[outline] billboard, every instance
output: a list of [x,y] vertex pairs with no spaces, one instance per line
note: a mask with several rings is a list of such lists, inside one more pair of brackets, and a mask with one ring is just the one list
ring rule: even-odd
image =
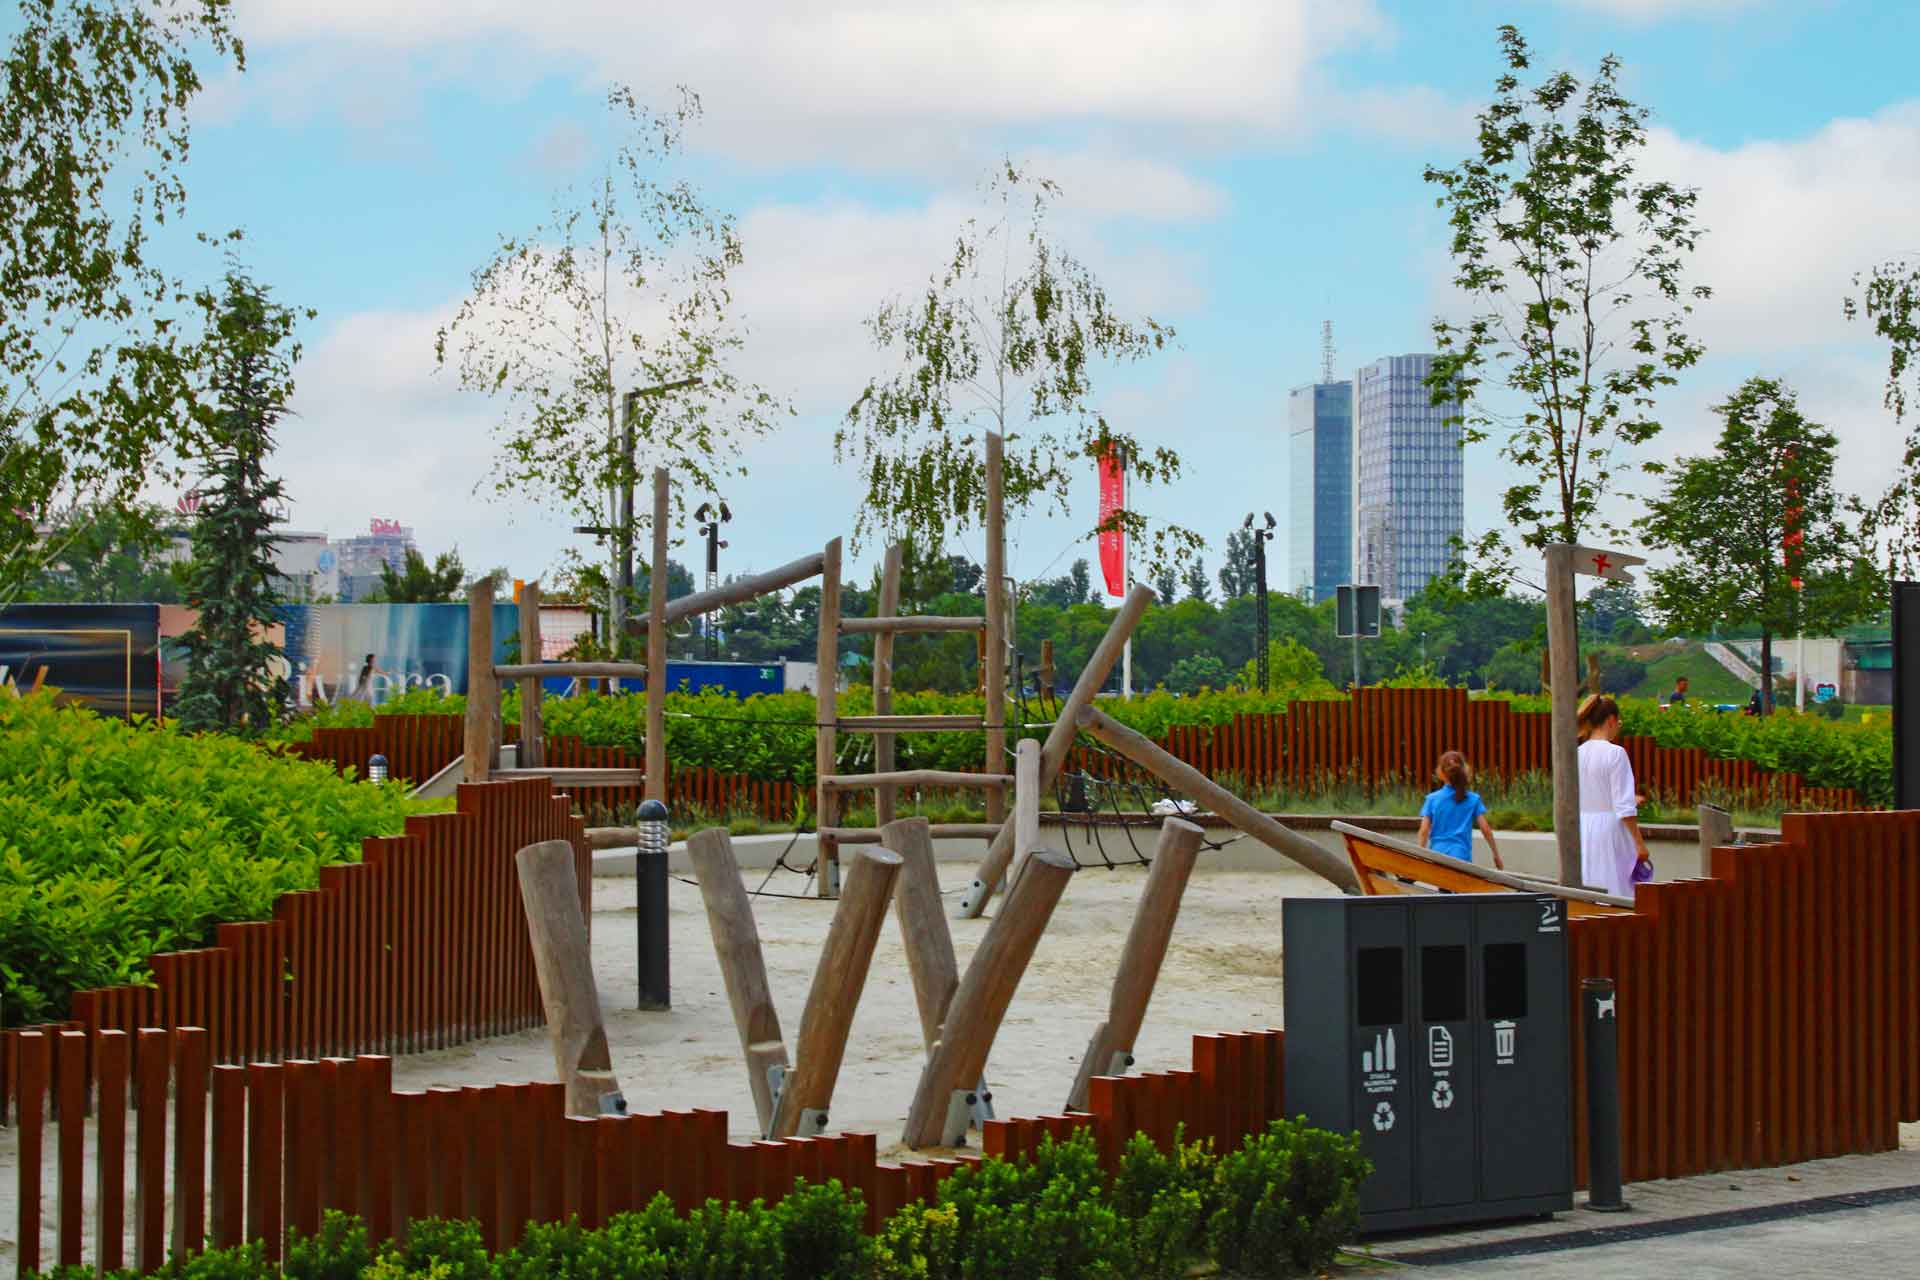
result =
[[44,685],[60,689],[62,702],[79,702],[113,716],[159,715],[163,709],[160,672],[159,606],[145,604],[15,604],[0,611],[0,685],[26,691]]

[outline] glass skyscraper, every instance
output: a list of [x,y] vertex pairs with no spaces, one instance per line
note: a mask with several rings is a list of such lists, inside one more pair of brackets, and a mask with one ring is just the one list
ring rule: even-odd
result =
[[1380,585],[1384,603],[1400,603],[1423,589],[1432,578],[1446,573],[1454,556],[1453,541],[1464,533],[1461,426],[1447,422],[1460,414],[1457,404],[1433,405],[1425,380],[1432,372],[1434,357],[1426,353],[1382,358],[1358,370],[1353,385],[1356,464],[1354,476],[1357,580]]
[[1289,397],[1290,459],[1289,586],[1295,593],[1309,593],[1315,603],[1333,596],[1336,585],[1352,581],[1352,499],[1353,383],[1341,381],[1294,388]]

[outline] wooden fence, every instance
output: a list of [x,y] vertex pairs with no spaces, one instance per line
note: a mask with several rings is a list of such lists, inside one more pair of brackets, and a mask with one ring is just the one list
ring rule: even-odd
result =
[[[1398,783],[1424,788],[1442,751],[1463,750],[1480,775],[1508,779],[1549,769],[1549,714],[1515,710],[1506,699],[1470,699],[1465,689],[1361,689],[1351,700],[1293,702],[1286,713],[1242,714],[1220,726],[1173,726],[1158,745],[1214,777],[1233,776],[1244,788],[1315,787],[1338,781],[1355,781],[1369,790]],[[1808,786],[1797,774],[1768,771],[1749,761],[1712,758],[1701,748],[1665,747],[1644,736],[1623,738],[1641,791],[1678,807],[1692,807],[1707,787],[1720,797],[1790,808],[1845,810],[1859,806],[1852,789]],[[380,715],[373,729],[322,729],[295,753],[363,771],[372,753],[386,754],[394,776],[420,781],[461,755],[460,717]],[[770,822],[791,819],[798,793],[792,782],[763,780],[701,768],[675,768],[669,786],[669,803],[694,805],[711,814],[742,808]],[[554,766],[639,768],[643,762],[620,747],[590,747],[574,738],[551,738],[547,762]],[[640,802],[641,788],[596,788],[581,797],[588,811],[603,815]],[[1077,767],[1136,776],[1138,771],[1083,749],[1074,753]]]

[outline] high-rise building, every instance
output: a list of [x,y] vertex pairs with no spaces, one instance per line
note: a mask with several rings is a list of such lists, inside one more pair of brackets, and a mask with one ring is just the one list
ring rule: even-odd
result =
[[1380,585],[1383,603],[1396,605],[1424,589],[1430,580],[1447,572],[1455,555],[1453,543],[1464,531],[1463,456],[1456,404],[1433,405],[1425,380],[1431,375],[1435,357],[1426,353],[1382,358],[1357,370],[1353,387],[1355,464],[1355,567],[1358,580]]
[[406,552],[415,549],[413,530],[394,520],[377,518],[370,521],[368,534],[337,541],[331,547],[336,559],[333,569],[337,576],[339,603],[351,603],[363,598],[381,584],[381,566],[385,565],[397,572],[404,570]]
[[1330,380],[1293,389],[1289,398],[1290,459],[1290,588],[1316,602],[1329,598],[1340,583],[1352,581],[1352,501],[1353,383]]

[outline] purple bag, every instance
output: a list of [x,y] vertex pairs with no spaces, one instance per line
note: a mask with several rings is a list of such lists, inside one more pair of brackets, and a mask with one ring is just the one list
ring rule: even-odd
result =
[[1630,873],[1630,881],[1635,884],[1643,883],[1652,880],[1655,872],[1651,859],[1637,860]]

